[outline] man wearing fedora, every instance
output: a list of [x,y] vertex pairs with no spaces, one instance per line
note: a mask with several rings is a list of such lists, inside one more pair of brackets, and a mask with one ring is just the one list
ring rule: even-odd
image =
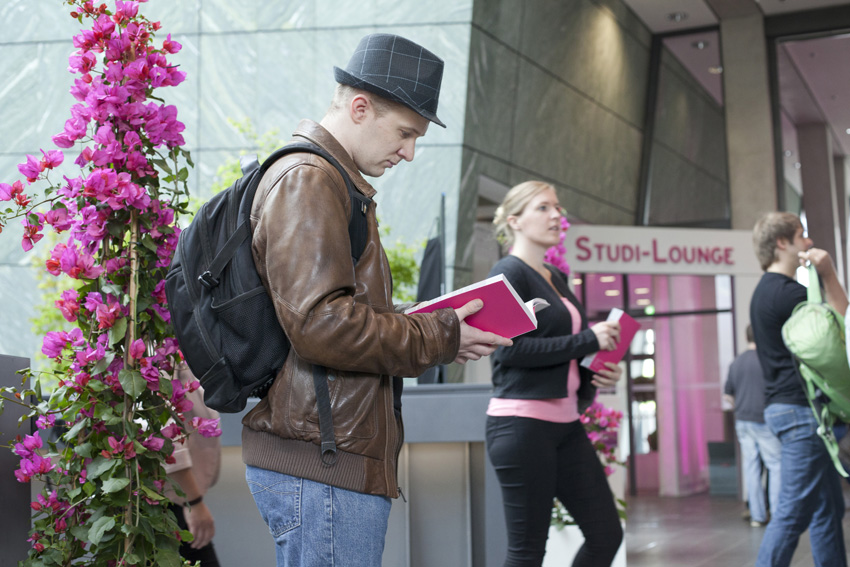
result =
[[[468,326],[463,319],[483,306],[476,300],[458,310],[445,309],[426,315],[403,315],[393,305],[389,269],[378,234],[373,201],[364,206],[369,237],[358,262],[352,261],[348,229],[352,205],[342,174],[322,157],[309,153],[292,153],[279,160],[264,174],[252,206],[253,253],[256,266],[275,304],[276,314],[293,347],[268,394],[243,420],[243,459],[247,466],[246,477],[257,506],[275,538],[278,566],[322,566],[371,567],[380,566],[391,501],[402,493],[397,477],[398,455],[402,445],[401,404],[402,376],[417,376],[431,366],[477,359],[512,341]],[[444,61],[426,49],[405,38],[388,34],[364,36],[345,69],[333,68],[338,85],[331,106],[321,122],[301,120],[292,139],[321,146],[342,165],[358,192],[371,199],[377,192],[362,175],[378,177],[402,161],[413,161],[416,140],[425,134],[431,122],[446,127],[436,115]],[[326,369],[335,457],[323,452],[313,375],[316,369]]]

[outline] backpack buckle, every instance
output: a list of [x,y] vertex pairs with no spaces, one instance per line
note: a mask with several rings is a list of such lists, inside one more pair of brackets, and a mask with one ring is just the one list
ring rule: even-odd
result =
[[198,281],[205,287],[209,290],[219,285],[220,280],[212,276],[211,272],[207,270],[198,277]]

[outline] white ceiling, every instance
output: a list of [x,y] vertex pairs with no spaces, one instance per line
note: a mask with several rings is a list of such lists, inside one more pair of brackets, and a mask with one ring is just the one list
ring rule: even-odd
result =
[[[820,122],[827,123],[832,131],[836,155],[850,155],[850,68],[850,34],[810,39],[791,40],[781,43],[778,55],[779,78],[786,171],[793,171],[797,159],[796,144],[793,125]],[[720,25],[715,9],[756,13],[760,12],[766,17],[830,7],[845,6],[850,10],[849,0],[623,0],[654,34],[661,34]],[[719,37],[716,32],[667,38],[664,43],[716,100],[722,100],[722,76],[709,74],[708,67],[720,60]],[[706,49],[696,49],[695,42],[705,40]]]

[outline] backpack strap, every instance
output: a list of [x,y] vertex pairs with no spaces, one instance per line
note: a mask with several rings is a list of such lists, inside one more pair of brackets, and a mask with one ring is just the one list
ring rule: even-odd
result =
[[[335,167],[344,180],[349,196],[351,208],[348,229],[353,264],[357,264],[365,248],[368,238],[368,229],[367,216],[372,200],[358,191],[345,170],[337,160],[324,149],[311,143],[295,142],[278,149],[263,162],[260,172],[260,178],[275,161],[290,153],[305,152],[318,155]],[[313,381],[315,390],[321,440],[321,461],[326,466],[333,466],[337,458],[337,448],[335,442],[331,405],[328,384],[328,368],[314,363],[313,368]]]

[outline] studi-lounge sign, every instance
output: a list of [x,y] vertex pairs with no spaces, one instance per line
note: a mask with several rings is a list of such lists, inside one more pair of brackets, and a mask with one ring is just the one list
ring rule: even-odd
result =
[[715,275],[719,274],[740,275],[760,275],[761,271],[753,251],[751,232],[742,230],[689,229],[669,228],[585,225],[572,225],[566,233],[567,260],[574,272],[638,273]]

